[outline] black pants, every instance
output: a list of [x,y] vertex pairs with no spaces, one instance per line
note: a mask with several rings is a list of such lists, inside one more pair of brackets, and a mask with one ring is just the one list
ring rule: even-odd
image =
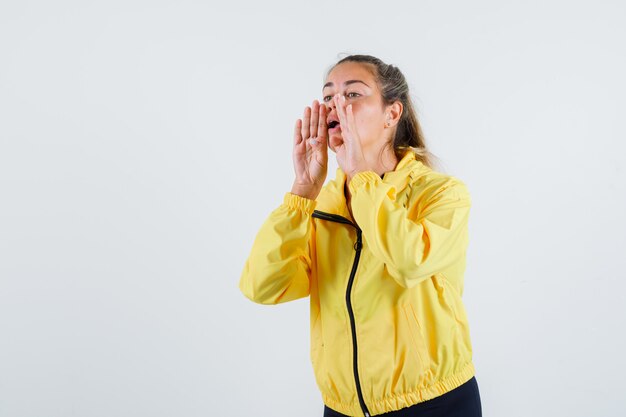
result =
[[[429,400],[398,410],[382,414],[382,416],[395,417],[482,417],[481,401],[477,382],[474,375],[470,380],[449,392]],[[323,417],[348,417],[343,414],[337,412],[324,405],[324,412]]]

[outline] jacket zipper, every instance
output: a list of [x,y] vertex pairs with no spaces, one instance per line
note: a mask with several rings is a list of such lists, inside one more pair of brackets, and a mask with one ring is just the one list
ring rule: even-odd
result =
[[370,417],[369,412],[364,400],[361,388],[358,371],[358,356],[356,332],[356,328],[354,314],[351,299],[351,292],[359,260],[362,247],[362,231],[356,224],[342,216],[334,214],[314,210],[312,216],[317,218],[351,225],[356,229],[357,235],[357,240],[354,245],[355,255],[346,291],[346,303],[350,321],[353,346],[353,369],[357,392],[360,405],[365,417]]

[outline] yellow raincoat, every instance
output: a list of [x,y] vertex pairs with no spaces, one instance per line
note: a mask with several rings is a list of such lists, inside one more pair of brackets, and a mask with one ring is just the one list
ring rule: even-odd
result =
[[239,288],[246,297],[260,304],[276,304],[310,296],[311,361],[324,404],[340,413],[352,416],[372,416],[396,410],[437,397],[463,384],[475,375],[468,322],[462,298],[468,241],[468,219],[470,208],[470,196],[464,183],[455,177],[434,171],[416,159],[410,150],[398,163],[395,169],[380,176],[372,171],[357,172],[348,185],[352,198],[353,220],[348,210],[344,192],[346,174],[338,167],[335,179],[327,182],[315,201],[287,192],[282,203],[268,217],[258,232],[240,278]]

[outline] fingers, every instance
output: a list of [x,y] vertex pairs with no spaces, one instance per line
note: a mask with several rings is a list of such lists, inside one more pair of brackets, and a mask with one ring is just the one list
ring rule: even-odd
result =
[[340,96],[337,94],[334,98],[336,105],[337,113],[340,120],[341,128],[343,133],[342,137],[348,142],[355,139],[358,141],[358,137],[355,119],[353,113],[352,104],[346,104],[346,100],[344,96]]
[[309,144],[315,149],[326,151],[326,140],[328,135],[327,130],[326,117],[327,109],[324,104],[319,104],[319,111],[317,119],[317,123],[315,127],[316,130],[315,135],[308,139]]
[[[306,141],[309,145],[314,147],[320,144],[326,145],[326,140],[328,136],[326,119],[328,108],[317,100],[313,100],[312,107],[307,107],[305,108],[302,121],[298,120],[297,125],[298,133],[294,132],[294,144],[298,144],[301,141]],[[296,141],[296,135],[298,138]]]
[[317,136],[317,132],[319,115],[319,102],[315,99],[312,104],[311,118],[310,123],[309,130],[310,128],[310,136],[311,138],[315,138]]
[[306,140],[310,137],[310,128],[311,112],[311,108],[307,106],[305,109],[304,113],[303,120],[301,127],[301,132],[302,138]]
[[302,123],[301,119],[297,119],[294,128],[294,146],[296,146],[300,144],[301,143],[303,139],[301,133],[301,123]]
[[303,141],[307,145],[315,149],[326,151],[326,147],[328,142],[328,128],[326,118],[329,111],[328,107],[324,104],[315,99],[312,104],[312,108],[307,106],[304,111],[303,119],[297,119],[294,129],[294,146],[300,145]]
[[320,109],[319,118],[317,132],[318,140],[320,141],[321,145],[326,146],[326,143],[328,135],[328,128],[326,120],[327,116],[327,109],[324,103],[320,103]]
[[339,118],[340,123],[342,132],[349,130],[348,120],[345,111],[345,97],[339,95],[341,94],[336,94],[333,98],[334,102],[335,102],[337,114]]
[[345,111],[346,118],[348,123],[348,127],[351,132],[356,132],[356,125],[353,112],[352,106],[351,104],[346,106]]

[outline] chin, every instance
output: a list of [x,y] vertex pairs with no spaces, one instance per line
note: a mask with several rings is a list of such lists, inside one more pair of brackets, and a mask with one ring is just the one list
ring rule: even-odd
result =
[[334,147],[339,146],[343,144],[343,140],[341,136],[342,135],[333,135],[328,138],[328,142],[330,146]]

